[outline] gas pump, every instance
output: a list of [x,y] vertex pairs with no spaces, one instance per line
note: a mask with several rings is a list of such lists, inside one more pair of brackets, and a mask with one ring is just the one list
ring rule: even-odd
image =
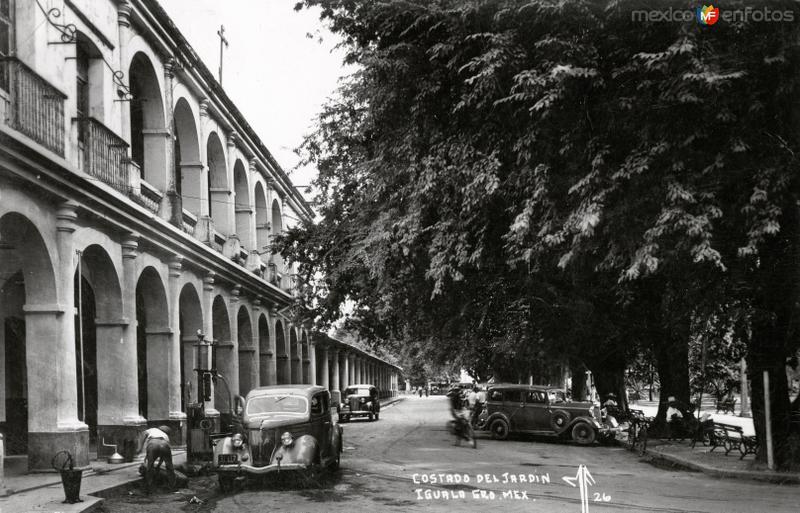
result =
[[195,370],[198,380],[198,398],[200,402],[192,403],[187,406],[187,459],[189,463],[208,462],[213,458],[213,450],[210,442],[213,429],[213,421],[205,416],[205,402],[211,400],[211,384],[214,371],[209,365],[209,353],[213,348],[213,343],[205,341],[205,337],[201,330],[197,330],[198,341],[195,345],[196,351],[196,363]]
[[[221,426],[215,426],[215,421],[205,415],[205,402],[212,400],[212,383],[216,384],[220,382],[225,385],[229,398],[228,405],[229,409],[233,410],[233,401],[227,379],[214,368],[209,365],[209,353],[215,351],[215,345],[211,342],[207,342],[202,331],[198,330],[197,335],[198,341],[195,345],[197,358],[195,371],[198,378],[198,398],[200,402],[189,404],[187,410],[188,435],[187,440],[187,459],[189,463],[201,463],[210,462],[213,458],[213,444],[212,440],[220,436],[219,430],[231,431],[233,422],[233,411],[221,414]],[[214,362],[213,353],[210,361]]]

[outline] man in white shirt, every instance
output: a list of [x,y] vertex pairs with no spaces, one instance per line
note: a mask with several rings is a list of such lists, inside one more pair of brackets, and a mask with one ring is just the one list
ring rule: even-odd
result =
[[467,403],[468,407],[470,410],[474,409],[475,405],[477,401],[477,391],[474,387],[468,392],[467,397]]
[[[165,464],[168,475],[170,487],[174,489],[176,478],[173,466],[171,448],[169,440],[170,428],[166,426],[160,426],[157,428],[149,428],[142,433],[140,441],[140,451],[145,450],[145,486],[148,493],[150,491],[154,477],[160,468],[162,463]],[[157,459],[159,461],[158,466],[155,465]]]

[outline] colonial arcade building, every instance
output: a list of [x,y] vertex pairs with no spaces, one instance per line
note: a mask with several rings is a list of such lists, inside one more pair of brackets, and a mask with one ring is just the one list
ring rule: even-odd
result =
[[0,423],[8,454],[27,454],[29,469],[47,469],[55,452],[67,448],[83,466],[103,442],[119,444],[151,425],[170,424],[183,444],[186,433],[187,406],[198,401],[198,331],[216,346],[204,364],[217,369],[229,387],[216,386],[204,412],[212,419],[228,408],[231,394],[245,394],[254,386],[289,383],[321,383],[336,391],[357,380],[375,383],[389,395],[397,389],[399,368],[292,322],[287,313],[293,303],[293,270],[268,249],[272,236],[313,215],[285,173],[155,0],[0,0],[0,323]]

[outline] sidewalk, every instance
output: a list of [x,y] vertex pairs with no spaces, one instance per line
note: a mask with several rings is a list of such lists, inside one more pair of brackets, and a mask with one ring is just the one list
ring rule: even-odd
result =
[[[80,497],[83,502],[72,504],[64,504],[65,494],[59,473],[31,473],[19,474],[15,472],[5,478],[5,483],[9,496],[0,498],[0,512],[27,513],[31,512],[42,513],[80,513],[93,511],[102,503],[103,499],[91,495],[128,484],[140,479],[138,471],[142,458],[140,457],[130,463],[114,464],[96,460],[90,462],[90,468],[84,471],[81,482]],[[185,450],[174,450],[174,461],[176,466],[185,463]]]
[[[800,472],[777,472],[769,470],[765,463],[754,462],[754,456],[750,455],[740,460],[738,450],[731,451],[727,456],[719,448],[710,453],[710,448],[698,443],[693,450],[689,440],[680,441],[654,440],[650,439],[648,443],[646,456],[653,460],[675,466],[702,472],[716,477],[745,479],[784,484],[800,484]],[[752,418],[729,414],[718,414],[712,404],[708,406],[704,403],[700,413],[708,413],[715,421],[742,427],[744,435],[755,435]],[[633,408],[640,409],[648,416],[655,416],[658,408],[658,401],[639,401],[630,405]]]
[[[82,513],[94,511],[102,504],[103,499],[92,495],[128,485],[140,479],[138,468],[142,460],[141,455],[131,463],[115,464],[94,460],[90,462],[90,468],[83,473],[79,497],[84,501],[74,504],[64,504],[65,495],[59,473],[27,473],[23,467],[27,462],[26,458],[11,457],[5,459],[5,485],[9,494],[5,497],[0,497],[0,513]],[[186,460],[185,450],[174,450],[173,459],[176,468],[184,464]],[[390,399],[385,399],[382,403],[382,407],[387,407],[403,400],[406,396],[400,395]]]

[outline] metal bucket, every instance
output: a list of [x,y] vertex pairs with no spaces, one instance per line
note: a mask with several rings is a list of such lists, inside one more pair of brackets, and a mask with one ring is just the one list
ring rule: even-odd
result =
[[[61,478],[65,494],[65,503],[72,504],[83,501],[79,498],[82,475],[82,470],[78,470],[74,469],[74,463],[72,455],[67,450],[61,450],[52,459],[51,464],[55,470],[59,471]],[[63,454],[65,458],[58,458]]]
[[83,502],[79,497],[82,477],[82,470],[72,470],[66,469],[64,470],[60,470],[61,479],[65,494],[65,503],[74,504],[72,503]]

